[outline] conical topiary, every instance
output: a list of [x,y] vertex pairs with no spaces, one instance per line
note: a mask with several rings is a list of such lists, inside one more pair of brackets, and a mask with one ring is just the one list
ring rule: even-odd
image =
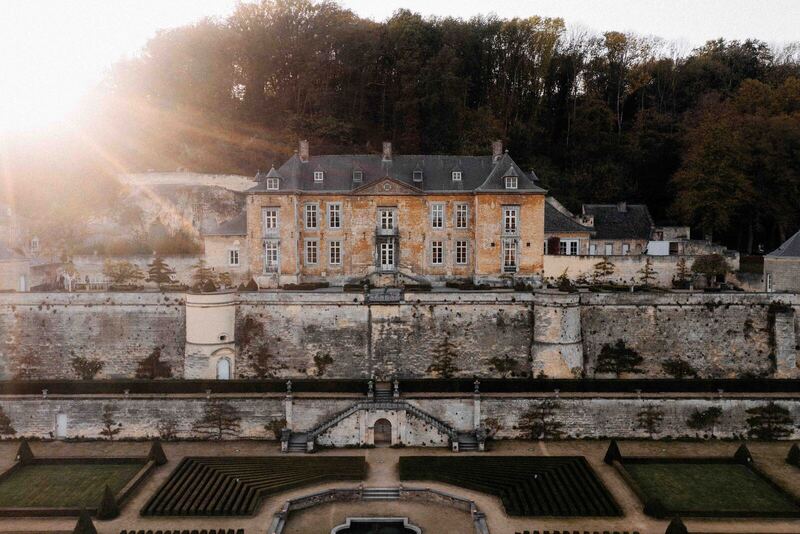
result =
[[787,454],[786,462],[797,467],[800,467],[800,448],[797,444],[793,444],[789,451],[788,456]]
[[657,498],[650,498],[645,504],[644,509],[644,513],[653,517],[658,518],[665,518],[668,514],[666,508],[663,504],[661,500]]
[[154,461],[157,466],[163,465],[167,462],[167,458],[165,454],[161,445],[160,441],[157,440],[152,443],[148,456],[148,460]]
[[618,446],[615,440],[612,440],[610,443],[604,458],[604,462],[609,465],[612,465],[614,461],[622,462],[622,456]]
[[22,439],[19,446],[16,457],[16,460],[22,464],[29,464],[34,458],[33,453],[28,443],[25,439]]
[[97,534],[97,531],[94,525],[90,515],[86,509],[81,509],[81,511],[77,522],[73,530],[73,534]]
[[248,282],[245,287],[247,291],[258,291],[259,287],[256,281],[252,278],[248,281]]
[[746,465],[750,464],[753,460],[748,448],[743,443],[737,450],[734,456],[734,460],[738,463]]
[[116,498],[107,484],[104,489],[104,493],[97,511],[96,515],[98,519],[106,520],[115,518],[119,516],[120,512]]
[[679,517],[674,517],[669,524],[664,534],[689,534],[688,529]]
[[217,291],[218,289],[217,285],[211,280],[206,280],[204,284],[202,286],[201,291],[205,293],[212,293]]

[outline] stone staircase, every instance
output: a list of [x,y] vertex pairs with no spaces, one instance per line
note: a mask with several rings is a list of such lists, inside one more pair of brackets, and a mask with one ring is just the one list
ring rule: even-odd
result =
[[299,433],[292,432],[289,439],[287,452],[292,453],[303,453],[307,452],[307,433]]
[[458,448],[459,452],[475,452],[479,451],[479,444],[477,439],[474,433],[464,433],[460,432],[458,435]]
[[369,501],[377,501],[398,500],[400,497],[400,488],[364,488],[362,492],[362,500]]

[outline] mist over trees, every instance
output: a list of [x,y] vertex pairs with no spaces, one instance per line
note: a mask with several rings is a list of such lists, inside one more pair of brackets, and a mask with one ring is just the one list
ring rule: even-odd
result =
[[658,221],[684,223],[746,253],[763,244],[769,251],[800,226],[800,45],[772,48],[760,41],[712,41],[697,49],[679,54],[675,45],[655,37],[609,31],[601,33],[569,28],[560,18],[501,19],[491,15],[469,19],[429,18],[401,9],[383,23],[362,18],[330,1],[274,0],[240,4],[230,17],[159,32],[138,57],[116,64],[83,117],[104,154],[123,170],[179,170],[252,174],[291,155],[298,138],[310,138],[312,153],[377,152],[382,140],[392,140],[398,153],[487,154],[491,140],[501,138],[522,168],[533,168],[551,193],[574,210],[583,202],[646,202]]

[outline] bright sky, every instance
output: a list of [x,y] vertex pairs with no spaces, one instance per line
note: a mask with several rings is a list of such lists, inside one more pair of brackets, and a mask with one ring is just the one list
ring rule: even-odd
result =
[[[235,8],[234,0],[0,0],[0,131],[34,130],[65,121],[82,96],[101,80],[110,65],[119,58],[136,54],[157,29],[185,25],[206,16],[225,16]],[[453,15],[466,18],[491,11],[502,17],[539,15],[564,17],[567,23],[602,31],[611,29],[656,35],[681,42],[687,50],[709,39],[721,36],[729,39],[758,38],[771,43],[783,43],[800,40],[800,0],[492,0],[343,0],[342,4],[363,16],[383,19],[399,8],[407,8],[428,15]]]

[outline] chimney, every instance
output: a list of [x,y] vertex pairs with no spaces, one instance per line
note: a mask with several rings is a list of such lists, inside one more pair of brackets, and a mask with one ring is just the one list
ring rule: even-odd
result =
[[299,157],[301,162],[305,163],[309,161],[309,145],[308,140],[301,140],[299,144]]
[[617,208],[620,213],[626,213],[627,211],[627,203],[625,202],[618,202],[617,204]]
[[492,142],[492,157],[493,157],[492,161],[495,163],[500,160],[503,154],[503,144],[502,140],[497,140]]
[[384,141],[382,147],[383,145],[383,149],[382,156],[383,161],[391,161],[392,159],[392,143],[388,141]]

